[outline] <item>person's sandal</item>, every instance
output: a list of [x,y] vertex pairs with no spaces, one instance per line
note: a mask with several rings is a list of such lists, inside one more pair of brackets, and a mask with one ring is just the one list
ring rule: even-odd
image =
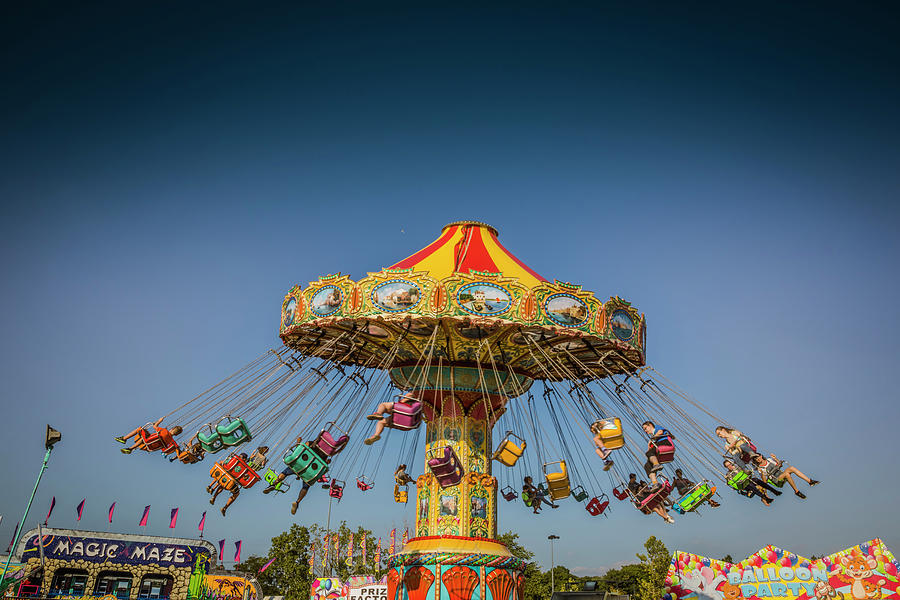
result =
[[373,413],[373,414],[368,415],[366,418],[369,420],[377,420],[375,421],[382,419],[382,415]]
[[815,486],[821,482],[818,480],[811,479],[809,483],[810,487]]
[[120,443],[125,444],[127,443],[126,439],[123,437],[115,437],[114,440]]
[[291,514],[294,515],[295,515],[297,511],[299,506],[299,502],[293,502],[291,506]]
[[381,435],[375,435],[366,439],[364,442],[365,445],[371,445],[381,439]]
[[806,495],[799,491],[797,491],[796,490],[795,495],[802,499],[806,499]]

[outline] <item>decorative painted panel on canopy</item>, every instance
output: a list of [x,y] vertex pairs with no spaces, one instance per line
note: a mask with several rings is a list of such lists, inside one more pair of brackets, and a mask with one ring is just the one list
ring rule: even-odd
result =
[[[530,379],[561,379],[565,376],[544,370],[541,357],[549,353],[565,360],[574,376],[603,376],[632,372],[645,364],[645,318],[629,303],[616,296],[604,302],[578,285],[544,279],[499,244],[497,230],[483,223],[467,221],[446,225],[437,240],[402,261],[357,281],[340,274],[325,276],[303,288],[296,286],[287,293],[282,306],[280,334],[285,345],[303,354],[314,354],[347,364],[395,368],[418,365],[428,356],[433,362],[487,369],[493,363],[508,366],[513,372]],[[516,386],[521,390],[529,386],[520,380]]]

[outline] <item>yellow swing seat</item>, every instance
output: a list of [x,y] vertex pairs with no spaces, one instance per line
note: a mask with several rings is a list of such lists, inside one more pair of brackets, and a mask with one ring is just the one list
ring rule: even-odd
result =
[[[543,469],[548,490],[551,499],[555,500],[568,497],[571,493],[571,489],[565,460],[561,460],[543,464]],[[554,471],[548,472],[548,467],[559,464],[559,471]]]
[[[492,460],[496,460],[505,466],[512,467],[523,454],[527,446],[525,440],[515,434],[511,431],[507,431],[505,438],[497,447],[492,456]],[[515,438],[519,443],[514,442],[511,438]]]

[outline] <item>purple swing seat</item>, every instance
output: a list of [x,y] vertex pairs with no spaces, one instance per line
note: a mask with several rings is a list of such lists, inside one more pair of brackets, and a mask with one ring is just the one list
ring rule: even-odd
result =
[[401,430],[409,430],[416,429],[420,424],[423,405],[418,401],[409,404],[405,404],[398,401],[394,403],[393,410],[389,425],[391,428]]
[[326,430],[322,430],[316,439],[314,444],[316,449],[324,456],[333,456],[339,453],[344,449],[349,440],[348,434],[342,434],[335,440],[331,433]]
[[446,446],[443,450],[443,455],[428,459],[428,466],[440,484],[442,488],[458,485],[463,477],[463,468],[457,456],[451,446]]

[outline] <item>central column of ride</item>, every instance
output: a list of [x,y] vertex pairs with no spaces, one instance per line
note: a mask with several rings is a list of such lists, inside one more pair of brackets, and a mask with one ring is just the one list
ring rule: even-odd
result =
[[490,389],[477,391],[479,381],[484,389],[484,380],[503,381],[492,373],[464,367],[445,367],[444,377],[427,377],[431,382],[446,381],[446,385],[433,385],[413,392],[423,400],[426,423],[426,456],[423,474],[416,481],[416,535],[396,554],[388,559],[388,600],[511,600],[514,589],[522,590],[524,562],[512,556],[506,546],[497,541],[497,481],[492,475],[492,428],[504,410],[506,396]]

